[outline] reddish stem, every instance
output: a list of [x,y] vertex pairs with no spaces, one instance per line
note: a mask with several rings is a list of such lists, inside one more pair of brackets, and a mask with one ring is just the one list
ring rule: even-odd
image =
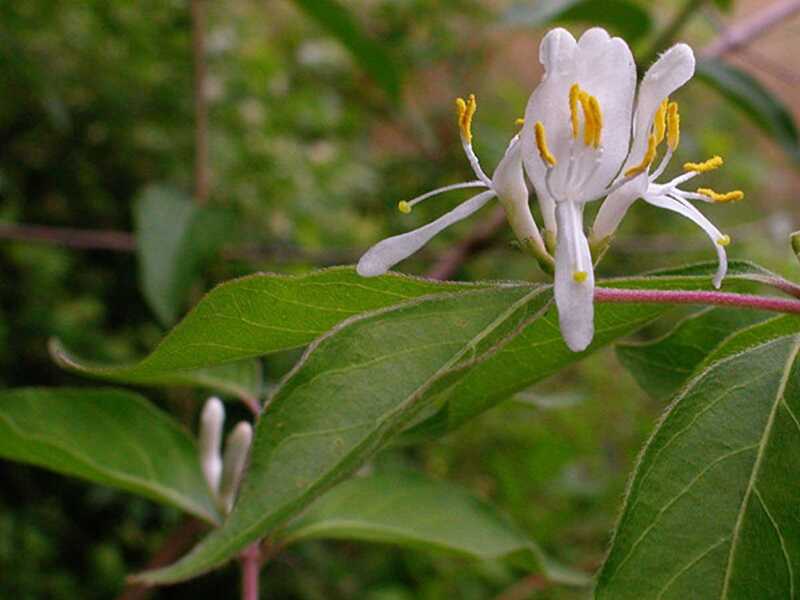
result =
[[260,543],[256,542],[245,549],[240,556],[242,579],[242,600],[258,600],[259,596],[259,577],[262,564],[261,556]]
[[608,288],[596,288],[594,294],[595,301],[602,303],[647,303],[670,304],[697,304],[726,306],[795,314],[800,314],[800,300],[726,292],[708,291],[654,290]]

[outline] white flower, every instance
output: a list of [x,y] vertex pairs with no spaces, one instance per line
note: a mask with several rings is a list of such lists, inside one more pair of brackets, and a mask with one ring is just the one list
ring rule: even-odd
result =
[[[668,96],[694,75],[695,61],[692,50],[684,44],[679,44],[666,51],[646,74],[640,86],[634,124],[632,148],[623,172],[634,176],[632,180],[610,194],[599,210],[592,229],[592,243],[599,246],[607,244],[627,210],[639,196],[652,205],[678,213],[690,219],[703,229],[710,238],[718,254],[719,266],[712,282],[718,289],[727,270],[727,256],[724,248],[731,242],[729,236],[723,234],[688,201],[690,200],[718,203],[742,200],[744,194],[738,190],[720,194],[709,188],[698,188],[694,193],[677,188],[702,173],[719,168],[724,163],[719,155],[700,163],[686,162],[683,166],[684,173],[662,184],[656,182],[666,169],[680,139],[678,104],[669,100]],[[666,139],[666,150],[655,170],[651,171],[659,147]]]
[[[687,173],[661,186],[653,181],[663,173],[679,140],[679,118],[676,105],[666,99],[694,74],[694,58],[691,49],[683,43],[670,48],[648,71],[639,88],[635,112],[633,107],[636,82],[635,65],[628,45],[619,38],[612,38],[601,28],[586,30],[578,42],[563,28],[548,32],[540,46],[540,60],[546,69],[543,79],[529,100],[520,137],[526,172],[536,189],[549,239],[555,232],[556,244],[555,297],[562,334],[568,346],[575,351],[586,349],[594,336],[593,309],[594,277],[590,246],[583,229],[583,209],[586,203],[608,197],[600,209],[593,230],[593,242],[606,243],[631,203],[640,196],[652,204],[681,213],[699,224],[716,241],[721,265],[714,282],[718,285],[726,268],[724,247],[729,241],[686,200],[727,201],[741,199],[741,191],[721,194],[702,188],[695,193],[678,190],[676,186],[699,173],[718,167],[723,162],[718,156],[700,164],[686,163]],[[668,149],[652,176],[648,173],[659,147],[666,138]]]
[[398,204],[400,212],[409,213],[415,204],[446,191],[468,188],[484,188],[484,191],[472,197],[441,217],[415,230],[383,240],[372,247],[360,258],[356,272],[365,277],[381,275],[393,266],[419,250],[436,235],[447,227],[471,215],[496,196],[503,206],[513,230],[523,247],[534,255],[542,263],[553,262],[545,248],[544,242],[531,214],[528,202],[529,194],[523,173],[519,135],[512,138],[491,179],[484,172],[472,147],[471,122],[476,109],[476,101],[473,94],[465,101],[459,97],[456,102],[461,139],[464,151],[477,179],[447,186],[428,192],[409,201],[403,201]]
[[540,48],[540,61],[546,69],[542,81],[530,97],[525,114],[525,124],[520,136],[526,172],[536,191],[547,231],[556,236],[555,297],[562,333],[568,346],[575,351],[585,350],[593,336],[593,303],[594,277],[591,253],[583,228],[583,210],[586,203],[606,196],[613,188],[612,184],[628,154],[636,76],[635,65],[630,49],[621,38],[611,38],[602,28],[589,29],[577,42],[565,29],[553,29],[543,39]]

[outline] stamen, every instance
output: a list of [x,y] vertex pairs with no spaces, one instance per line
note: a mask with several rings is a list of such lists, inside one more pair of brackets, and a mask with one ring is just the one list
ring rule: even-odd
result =
[[474,94],[470,94],[467,101],[460,97],[456,99],[456,106],[459,126],[462,138],[466,140],[466,143],[471,143],[472,139],[471,126],[472,120],[477,108],[476,99]]
[[595,136],[594,132],[595,128],[594,115],[593,115],[589,98],[589,94],[584,91],[579,91],[578,100],[580,101],[584,116],[584,145],[588,147],[593,143]]
[[525,119],[523,118],[517,118],[515,121],[515,125],[520,127],[524,125],[525,121]]
[[648,147],[642,160],[639,164],[628,169],[624,173],[624,177],[632,177],[638,175],[647,170],[655,157],[656,149],[656,135],[651,133],[648,139]]
[[737,190],[725,193],[719,193],[709,188],[698,188],[696,192],[709,198],[716,203],[723,203],[739,201],[744,198],[744,192]]
[[601,142],[601,138],[603,125],[603,117],[599,102],[595,96],[590,96],[589,101],[592,112],[594,123],[594,135],[593,144],[594,148],[598,148]]
[[579,134],[578,99],[581,93],[580,86],[576,83],[571,86],[569,93],[570,121],[571,122],[572,134],[573,139],[577,139]]
[[724,235],[718,239],[716,243],[720,246],[724,247],[728,246],[731,242],[731,239],[729,235]]
[[573,272],[573,280],[577,283],[583,283],[588,277],[588,273],[585,271],[577,271]]
[[677,149],[680,139],[680,117],[677,102],[669,102],[667,110],[667,126],[668,132],[667,136],[668,142],[668,146],[673,152]]
[[400,201],[397,206],[399,211],[405,214],[409,214],[415,205],[430,197],[446,192],[461,189],[479,187],[488,187],[486,183],[482,181],[471,181],[467,182],[453,184],[433,190],[416,197],[409,201]]
[[683,164],[683,169],[688,172],[690,171],[698,173],[703,173],[714,170],[722,166],[724,161],[721,156],[716,155],[705,161],[700,163],[688,162]]
[[546,166],[553,167],[557,164],[556,158],[551,152],[547,144],[545,128],[541,121],[537,121],[534,126],[535,136],[535,140],[541,157]]
[[656,137],[656,144],[657,146],[661,144],[665,137],[667,129],[666,120],[669,101],[667,97],[660,105],[655,114],[653,126],[654,128],[654,133]]

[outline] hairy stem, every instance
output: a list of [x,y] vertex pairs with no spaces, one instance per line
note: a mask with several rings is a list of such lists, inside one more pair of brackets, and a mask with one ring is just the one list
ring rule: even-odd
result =
[[646,303],[669,304],[691,304],[714,305],[743,308],[793,314],[800,314],[800,300],[748,294],[712,291],[651,290],[610,288],[596,288],[594,295],[595,301],[599,303]]

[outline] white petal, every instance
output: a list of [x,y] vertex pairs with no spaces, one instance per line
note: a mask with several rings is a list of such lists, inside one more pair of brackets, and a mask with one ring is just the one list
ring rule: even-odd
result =
[[571,139],[569,103],[569,88],[576,82],[575,55],[577,48],[577,43],[572,35],[564,29],[559,28],[550,31],[543,39],[540,46],[540,61],[544,67],[544,73],[541,81],[529,98],[525,114],[525,122],[520,135],[522,143],[522,154],[526,172],[540,200],[549,197],[544,181],[546,170],[538,151],[535,140],[534,126],[537,121],[541,121],[545,127],[546,135],[549,147],[559,162],[556,168],[566,173],[569,153],[569,143]]
[[[563,203],[558,205],[556,213],[558,220],[558,234],[556,251],[555,286],[554,292],[561,332],[568,347],[575,352],[584,350],[591,342],[594,334],[593,309],[594,275],[589,245],[581,225],[581,208],[571,203]],[[579,270],[586,272],[586,279],[581,282],[575,280],[574,273]]]
[[604,29],[594,28],[585,32],[578,42],[577,63],[577,81],[584,90],[597,98],[603,117],[602,142],[603,152],[601,164],[597,171],[581,190],[581,198],[593,198],[601,193],[617,173],[628,153],[636,82],[636,66],[631,52],[626,42],[618,37],[610,38]]
[[505,209],[507,217],[516,237],[522,242],[532,240],[542,253],[546,253],[544,242],[532,215],[529,204],[529,193],[524,177],[519,139],[517,135],[509,145],[503,158],[494,172],[492,183],[499,200]]
[[[636,78],[634,60],[627,45],[621,38],[612,38],[601,28],[587,30],[577,43],[565,30],[552,30],[543,41],[539,57],[546,70],[543,80],[531,96],[527,106],[522,134],[525,168],[540,198],[548,195],[544,183],[545,169],[536,147],[533,129],[537,120],[544,124],[548,143],[558,162],[552,176],[552,186],[556,194],[563,195],[566,190],[566,176],[569,168],[570,144],[572,140],[569,106],[569,89],[575,83],[597,98],[602,110],[605,124],[602,137],[603,153],[599,167],[589,181],[578,190],[578,200],[596,197],[608,184],[618,170],[628,151],[631,117]],[[587,171],[594,164],[589,156],[581,168]],[[583,149],[579,139],[575,149]]]
[[663,100],[683,85],[693,76],[695,68],[695,58],[692,50],[687,44],[676,44],[664,53],[650,68],[646,73],[640,85],[636,105],[633,130],[633,139],[630,155],[625,164],[625,168],[641,163],[647,147],[647,140],[656,111]]
[[481,208],[495,195],[494,191],[487,191],[474,196],[449,212],[428,224],[410,232],[385,239],[370,248],[360,259],[357,266],[357,271],[361,276],[368,277],[382,275],[393,266],[419,250],[436,235],[450,225],[467,217]]
[[647,185],[647,179],[645,175],[641,178],[637,177],[629,183],[611,193],[601,204],[592,227],[592,239],[598,241],[603,240],[614,233],[629,208],[644,192]]
[[691,220],[703,229],[707,234],[711,240],[716,250],[718,256],[719,264],[718,270],[713,279],[713,284],[718,289],[727,271],[727,256],[725,248],[717,242],[724,236],[702,213],[693,206],[687,202],[661,195],[645,195],[645,200],[652,205],[675,212]]

